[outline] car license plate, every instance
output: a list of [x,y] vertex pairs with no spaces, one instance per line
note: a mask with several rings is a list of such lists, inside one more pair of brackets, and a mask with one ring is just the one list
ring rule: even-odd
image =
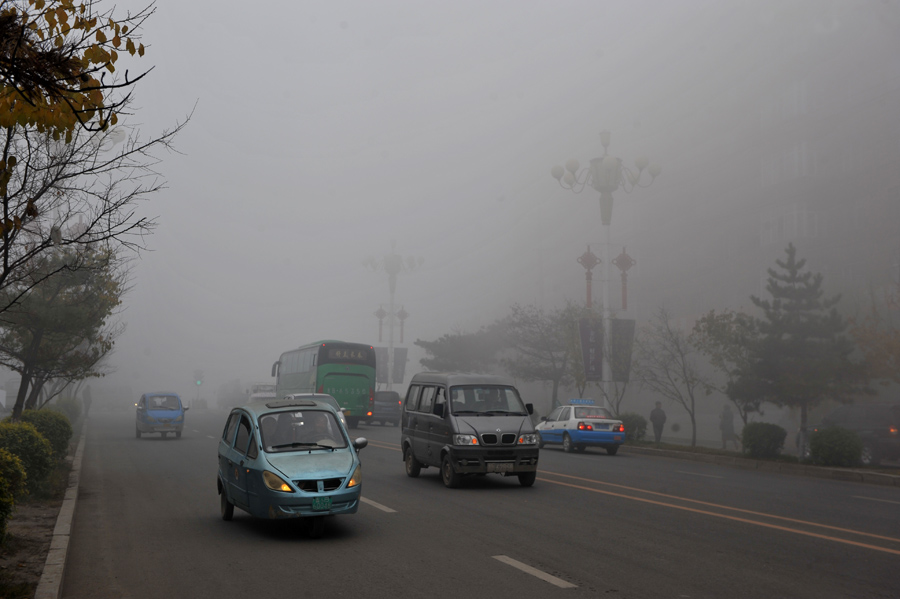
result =
[[331,497],[314,497],[312,504],[312,509],[315,511],[320,511],[329,510],[331,507]]
[[511,472],[513,469],[513,463],[493,463],[489,462],[487,465],[487,472],[492,473],[498,473]]

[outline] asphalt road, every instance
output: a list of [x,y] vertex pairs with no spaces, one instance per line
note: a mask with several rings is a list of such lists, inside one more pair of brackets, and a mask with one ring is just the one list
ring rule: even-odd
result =
[[538,480],[533,488],[520,488],[517,479],[493,475],[471,479],[460,489],[445,489],[436,469],[425,469],[417,480],[404,475],[397,427],[363,426],[352,432],[371,441],[363,451],[363,502],[357,514],[329,519],[323,539],[309,539],[303,521],[262,522],[236,509],[233,522],[221,521],[216,486],[216,451],[226,412],[191,410],[183,439],[134,438],[134,412],[93,412],[89,420],[80,489],[62,592],[64,598],[252,597],[493,598],[567,597],[678,598],[757,598],[900,597],[900,489],[743,470],[709,464],[619,453],[615,458],[593,448],[584,454],[566,454],[555,448],[542,449]]

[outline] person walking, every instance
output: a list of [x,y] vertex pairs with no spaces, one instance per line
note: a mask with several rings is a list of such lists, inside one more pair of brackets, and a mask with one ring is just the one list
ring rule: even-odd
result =
[[722,449],[727,449],[728,442],[733,442],[736,451],[740,451],[740,440],[734,430],[733,413],[729,405],[725,404],[721,413],[719,426],[720,428],[722,440]]
[[655,441],[658,445],[660,441],[664,425],[666,421],[666,415],[661,406],[661,402],[657,401],[655,404],[655,409],[651,411],[650,418],[654,432]]

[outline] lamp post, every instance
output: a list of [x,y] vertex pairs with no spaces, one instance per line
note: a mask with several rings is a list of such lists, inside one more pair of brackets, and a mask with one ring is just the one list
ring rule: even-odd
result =
[[611,262],[620,269],[621,273],[622,287],[622,309],[623,311],[627,310],[627,271],[635,265],[636,261],[626,253],[624,246],[622,252]]
[[[591,159],[588,167],[581,169],[578,160],[572,159],[567,161],[564,167],[557,165],[551,169],[551,173],[561,186],[576,193],[581,193],[588,185],[599,194],[601,218],[605,238],[602,262],[606,264],[602,278],[602,316],[604,335],[610,335],[609,281],[610,273],[610,234],[613,204],[613,193],[620,188],[629,193],[640,187],[649,187],[661,172],[661,167],[655,164],[650,165],[648,158],[642,155],[634,159],[636,170],[631,169],[624,164],[622,159],[609,154],[608,149],[611,139],[610,131],[603,130],[599,135],[604,152],[602,157]],[[604,394],[609,397],[609,384],[611,377],[608,352],[603,352],[602,381]],[[610,347],[610,343],[605,343],[605,347]]]
[[598,265],[601,261],[591,252],[589,244],[585,253],[577,258],[578,263],[582,265],[586,271],[586,306],[589,311],[592,307],[592,269]]
[[[395,322],[398,316],[395,306],[395,296],[397,279],[401,272],[411,272],[421,266],[423,258],[410,256],[404,258],[395,251],[396,242],[392,239],[390,253],[386,254],[380,261],[370,257],[363,262],[363,266],[375,272],[382,271],[387,273],[390,293],[389,306],[386,314],[388,329],[388,351],[387,390],[391,390],[393,383],[394,337]],[[404,311],[401,322],[409,315]],[[380,316],[380,323],[384,316]]]

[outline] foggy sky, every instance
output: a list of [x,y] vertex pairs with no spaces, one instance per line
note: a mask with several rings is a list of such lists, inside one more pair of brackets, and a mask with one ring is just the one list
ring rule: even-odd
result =
[[[141,204],[140,213],[158,217],[159,226],[138,262],[122,318],[129,327],[116,346],[109,383],[131,386],[135,393],[166,388],[194,397],[193,370],[205,371],[205,398],[228,379],[269,382],[269,369],[282,351],[326,337],[377,344],[378,322],[372,312],[389,301],[387,276],[363,268],[365,258],[382,259],[395,240],[397,253],[423,259],[421,269],[400,275],[396,298],[408,311],[404,345],[456,331],[472,331],[504,315],[511,303],[553,305],[584,298],[584,272],[574,260],[588,244],[601,242],[599,206],[594,191],[577,195],[559,188],[549,168],[575,157],[583,165],[602,153],[598,133],[612,131],[611,151],[630,161],[641,152],[663,167],[663,175],[648,189],[615,196],[613,243],[627,244],[648,219],[692,209],[691,199],[667,196],[666,182],[701,168],[713,150],[704,140],[735,132],[734,149],[741,147],[743,85],[762,71],[774,69],[772,44],[789,43],[794,20],[817,2],[622,1],[546,2],[304,2],[277,0],[262,4],[217,0],[158,0],[156,14],[144,26],[146,57],[128,66],[154,69],[135,89],[137,113],[128,119],[149,136],[193,113],[191,122],[174,143],[181,154],[164,154],[158,169],[168,187]],[[628,247],[640,264],[632,275],[640,283],[645,246]],[[652,310],[656,298],[634,297],[636,309]],[[417,370],[420,354],[413,349],[407,375]],[[130,0],[116,10],[144,5]]]

